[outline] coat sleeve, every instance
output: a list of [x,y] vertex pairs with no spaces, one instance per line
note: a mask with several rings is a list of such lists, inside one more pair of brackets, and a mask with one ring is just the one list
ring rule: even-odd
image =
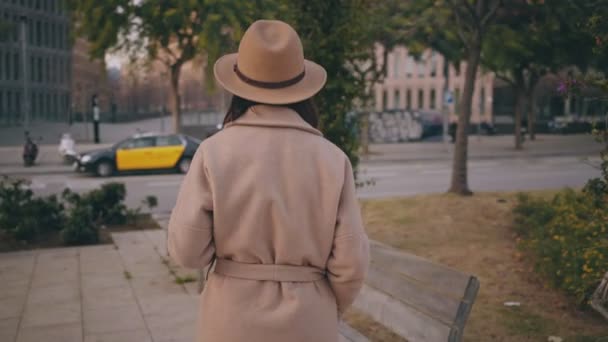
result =
[[190,168],[183,181],[169,222],[167,243],[169,254],[173,260],[183,267],[202,269],[210,263],[215,252],[215,248],[213,240],[213,198],[210,183],[205,165],[202,146],[200,146],[192,160]]
[[369,261],[369,242],[364,229],[359,206],[355,191],[355,186],[352,167],[347,159],[345,169],[344,182],[339,203],[332,250],[327,265],[329,281],[336,298],[339,314],[343,313],[354,301],[362,286],[367,272]]

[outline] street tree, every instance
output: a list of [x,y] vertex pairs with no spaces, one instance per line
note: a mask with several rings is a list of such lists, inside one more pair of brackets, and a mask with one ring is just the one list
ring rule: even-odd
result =
[[201,55],[205,56],[207,60],[206,70],[209,75],[214,62],[230,43],[239,39],[247,25],[252,22],[254,17],[263,15],[264,11],[269,6],[262,6],[261,1],[222,1],[200,0],[177,1],[161,0],[122,0],[108,1],[86,0],[67,0],[73,14],[76,32],[90,42],[90,53],[92,58],[103,58],[106,53],[120,51],[140,59],[160,60],[168,70],[170,90],[169,99],[174,131],[180,131],[181,113],[181,105],[179,89],[179,83],[182,67],[188,62]]
[[483,48],[482,65],[494,72],[496,76],[510,84],[514,90],[515,96],[514,128],[515,148],[520,150],[523,146],[521,119],[527,115],[528,132],[533,141],[535,137],[535,92],[538,83],[544,75],[550,72],[556,73],[567,67],[575,66],[583,69],[587,67],[591,53],[591,40],[584,37],[577,24],[582,14],[581,9],[567,0],[557,0],[544,4],[538,1],[511,1],[508,7],[502,9],[497,15],[496,24],[491,27]]
[[367,79],[358,75],[355,69],[364,65],[364,61],[372,61],[374,57],[370,35],[366,0],[298,0],[286,2],[288,10],[284,17],[298,32],[303,42],[306,57],[322,65],[327,70],[327,84],[314,99],[320,113],[320,128],[326,137],[345,152],[356,169],[358,162],[358,150],[357,123],[354,113],[356,101],[366,96]]
[[[426,19],[421,21],[422,29],[429,32],[444,32],[455,31],[460,49],[457,48],[453,51],[462,51],[462,58],[466,63],[465,77],[463,91],[460,100],[458,111],[459,112],[454,152],[452,176],[449,192],[461,195],[472,195],[468,185],[467,167],[468,151],[468,134],[472,105],[472,100],[481,56],[482,48],[487,32],[493,23],[497,12],[502,5],[502,0],[416,0],[411,2],[412,6],[420,10],[403,14]],[[429,34],[430,37],[434,37],[438,34]]]

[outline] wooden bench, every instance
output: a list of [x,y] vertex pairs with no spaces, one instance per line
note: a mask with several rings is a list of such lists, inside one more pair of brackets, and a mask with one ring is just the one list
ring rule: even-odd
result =
[[600,284],[592,296],[591,301],[591,306],[606,319],[608,320],[608,272],[606,272]]
[[365,286],[355,302],[354,307],[370,316],[375,320],[411,342],[426,341],[462,341],[463,331],[480,286],[477,278],[379,243],[371,241],[371,265]]

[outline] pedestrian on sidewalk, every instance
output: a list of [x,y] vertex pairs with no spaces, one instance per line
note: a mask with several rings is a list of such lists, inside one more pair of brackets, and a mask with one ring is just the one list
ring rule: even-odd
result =
[[201,269],[214,263],[201,297],[198,325],[198,340],[208,342],[285,342],[337,342],[339,315],[350,306],[362,286],[367,271],[369,247],[356,196],[352,167],[346,155],[322,136],[317,128],[318,117],[311,99],[325,84],[327,72],[319,65],[304,59],[302,44],[296,32],[285,22],[261,20],[252,24],[242,38],[238,52],[221,57],[214,66],[216,80],[234,96],[224,120],[224,128],[201,144],[181,187],[169,224],[168,248],[171,257],[183,266]]

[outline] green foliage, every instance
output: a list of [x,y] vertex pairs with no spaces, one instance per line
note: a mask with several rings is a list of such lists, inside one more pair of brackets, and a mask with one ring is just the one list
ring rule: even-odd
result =
[[99,224],[113,225],[124,224],[127,218],[127,209],[123,202],[126,196],[126,189],[123,183],[106,183],[99,189],[95,189],[82,195],[72,192],[67,189],[63,194],[64,199],[75,207],[83,206],[89,207],[93,220]]
[[[68,245],[93,244],[99,242],[99,226],[104,225],[126,224],[128,217],[140,214],[140,209],[131,210],[127,209],[124,203],[127,191],[123,183],[106,183],[99,188],[83,194],[74,193],[68,189],[64,190],[60,199],[56,196],[38,197],[27,187],[28,183],[23,180],[5,177],[0,180],[0,236],[29,243],[42,241],[53,234],[60,234],[63,242]],[[155,196],[147,196],[144,202],[150,209],[158,204]]]
[[585,305],[608,268],[608,136],[600,132],[594,132],[606,147],[602,154],[602,178],[590,179],[581,192],[565,190],[558,194],[551,201],[520,195],[515,211],[516,229],[521,238],[521,246],[533,253],[538,270],[549,278],[555,286],[574,296],[581,304]]
[[549,201],[521,195],[515,209],[517,230],[522,238],[520,245],[534,254],[537,270],[548,278],[553,285],[564,290],[575,297],[579,303],[585,304],[608,268],[608,196],[605,192],[598,198],[595,193],[586,190],[580,193],[569,190],[565,190]]
[[305,57],[322,65],[327,71],[327,83],[324,89],[314,98],[320,114],[320,128],[326,137],[345,152],[355,168],[358,162],[357,152],[358,148],[357,130],[358,125],[355,117],[348,115],[354,110],[355,100],[365,96],[366,87],[365,80],[358,77],[353,73],[353,65],[364,60],[372,57],[370,48],[373,44],[369,42],[369,37],[364,34],[368,27],[366,21],[365,0],[300,0],[289,2],[289,11],[286,21],[290,23],[300,35],[304,46]]
[[64,227],[61,231],[61,235],[62,239],[66,245],[79,245],[94,244],[99,241],[99,227],[95,221],[95,216],[91,207],[79,201],[72,209]]
[[0,230],[12,238],[18,241],[34,242],[40,240],[50,233],[58,231],[62,226],[65,219],[63,206],[58,200],[56,196],[52,196],[44,198],[34,196],[33,192],[27,188],[27,182],[20,180],[12,180],[5,177],[0,180]]

